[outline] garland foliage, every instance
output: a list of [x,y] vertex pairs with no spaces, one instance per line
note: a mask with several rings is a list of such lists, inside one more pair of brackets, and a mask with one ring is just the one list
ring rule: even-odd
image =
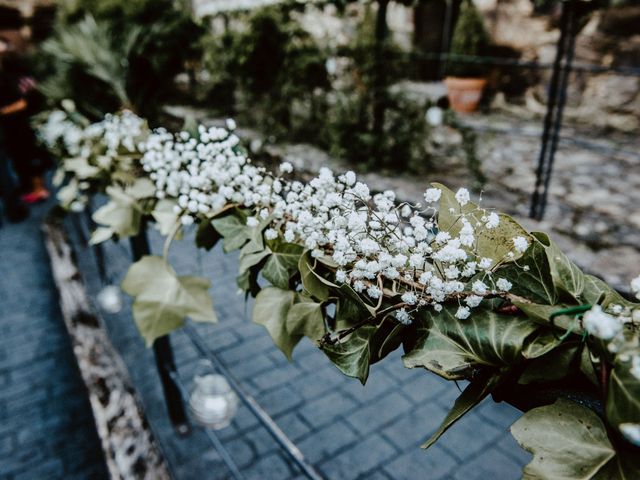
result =
[[[511,428],[516,440],[535,457],[524,469],[524,478],[609,479],[640,478],[640,344],[638,334],[640,304],[625,299],[603,281],[578,269],[545,233],[526,231],[513,219],[472,202],[465,188],[454,192],[437,183],[425,191],[426,206],[396,202],[394,192],[373,193],[350,172],[337,176],[325,169],[305,184],[294,178],[291,165],[284,163],[277,174],[253,164],[233,131],[236,124],[172,133],[162,129],[150,131],[145,121],[126,111],[94,124],[81,123],[69,112],[57,111],[41,128],[42,137],[63,160],[59,177],[66,182],[60,193],[61,203],[77,211],[96,192],[106,193],[110,201],[93,215],[99,225],[92,242],[137,234],[143,219],[152,220],[167,239],[163,257],[147,256],[131,267],[121,287],[135,298],[132,313],[147,344],[181,326],[187,316],[198,321],[216,321],[205,278],[177,276],[165,259],[172,239],[186,229],[196,228],[196,245],[209,251],[220,242],[225,252],[239,251],[237,286],[248,296],[255,297],[253,321],[265,327],[280,350],[290,359],[299,340],[310,337],[341,372],[365,383],[371,366],[401,347],[406,368],[422,368],[449,380],[469,381],[437,431],[424,442],[425,449],[434,443],[446,430],[488,395],[520,406],[526,413]],[[631,286],[640,291],[640,278]]]

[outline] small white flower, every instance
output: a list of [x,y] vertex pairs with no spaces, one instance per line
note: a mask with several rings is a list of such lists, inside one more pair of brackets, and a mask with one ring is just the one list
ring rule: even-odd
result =
[[293,172],[293,166],[290,162],[286,162],[286,161],[281,163],[279,168],[281,173],[289,173]]
[[625,437],[629,441],[635,445],[640,447],[640,424],[632,423],[621,423],[619,426],[620,431]]
[[229,118],[229,119],[226,120],[226,126],[228,130],[232,131],[236,129],[237,125],[234,119]]
[[456,312],[455,315],[456,318],[463,320],[469,317],[470,315],[470,310],[469,308],[464,306],[460,306]]
[[402,301],[410,305],[415,305],[417,302],[417,297],[415,293],[413,292],[405,292],[401,297]]
[[636,297],[636,298],[640,299],[640,276],[638,276],[631,281],[631,290],[635,293]]
[[630,371],[630,372],[636,379],[640,380],[640,356],[636,355],[631,359],[632,365]]
[[336,281],[340,283],[344,283],[346,280],[346,274],[344,270],[340,269],[337,269],[335,275]]
[[512,283],[507,280],[503,278],[499,278],[496,283],[497,288],[501,291],[506,292],[510,291],[512,287]]
[[424,197],[426,202],[428,203],[432,203],[436,202],[440,199],[442,191],[438,188],[430,188],[425,191]]
[[488,287],[485,283],[480,280],[476,280],[472,285],[472,290],[474,294],[482,296],[482,295],[486,295],[488,291]]
[[499,225],[499,221],[500,221],[499,217],[495,212],[491,212],[488,217],[485,225],[488,229],[492,229],[497,227]]
[[395,314],[396,319],[401,323],[405,325],[408,325],[412,323],[412,320],[410,314],[403,308],[398,310],[397,310]]
[[468,190],[464,188],[461,188],[456,192],[455,197],[460,206],[465,206],[470,200],[470,195]]
[[517,236],[512,239],[515,249],[518,253],[523,253],[528,249],[529,245],[529,244],[525,237],[519,236]]
[[480,304],[482,300],[481,296],[474,295],[470,295],[465,299],[465,303],[471,308],[475,308],[476,307]]
[[272,228],[268,228],[264,233],[265,239],[270,240],[272,240],[278,238],[278,231]]
[[259,225],[259,221],[258,220],[255,216],[250,216],[252,217],[248,217],[246,222],[247,226],[252,227],[256,227]]
[[583,316],[583,323],[586,330],[592,335],[605,340],[609,340],[615,337],[622,329],[622,323],[617,318],[605,313],[599,305],[595,305]]

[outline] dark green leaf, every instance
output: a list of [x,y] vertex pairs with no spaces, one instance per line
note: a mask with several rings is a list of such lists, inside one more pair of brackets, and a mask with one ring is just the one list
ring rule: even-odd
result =
[[579,368],[579,358],[576,357],[580,354],[579,345],[574,342],[569,343],[565,343],[552,350],[546,354],[535,359],[528,364],[518,381],[522,384],[526,384],[536,382],[545,382],[558,380],[567,376]]
[[499,271],[498,275],[507,279],[514,285],[510,293],[523,297],[535,303],[551,305],[557,304],[558,296],[554,286],[551,270],[545,248],[538,240],[534,240],[522,258],[518,261],[518,265],[511,264]]
[[528,320],[512,316],[498,314],[483,307],[476,308],[470,318],[462,321],[454,317],[457,306],[447,306],[439,313],[429,311],[426,315],[429,326],[428,334],[417,343],[414,349],[402,357],[407,368],[423,367],[447,379],[465,379],[475,367],[486,366],[498,368],[511,367],[522,359],[522,349],[526,339],[539,327]]
[[558,247],[545,233],[535,232],[533,234],[544,246],[546,251],[554,284],[556,288],[561,294],[563,293],[568,296],[573,300],[580,303],[585,284],[585,275]]
[[292,334],[304,335],[314,341],[319,340],[325,333],[322,305],[300,295],[297,295],[297,302],[290,309],[287,318],[287,330]]
[[269,257],[262,270],[262,275],[275,286],[285,289],[289,287],[289,280],[292,274],[297,270],[298,262],[303,251],[303,247],[299,245],[290,243],[280,243],[272,246],[272,253]]
[[299,258],[298,269],[300,271],[302,283],[306,291],[318,300],[325,301],[329,296],[329,288],[319,277],[315,272],[316,264],[315,259],[312,258],[309,251],[307,251]]
[[496,375],[490,377],[482,376],[468,384],[464,391],[456,400],[452,408],[436,431],[420,448],[426,449],[433,445],[442,435],[448,429],[488,395],[499,381],[500,377]]
[[287,325],[287,318],[289,311],[294,304],[295,296],[295,292],[274,287],[268,287],[260,291],[256,298],[253,310],[253,322],[262,325],[266,328],[276,345],[285,355],[288,359],[292,359],[292,353],[293,349],[302,338],[302,334],[295,334],[289,331]]
[[221,237],[220,233],[213,227],[211,220],[203,220],[199,225],[196,234],[195,240],[197,248],[203,248],[209,251],[217,244]]
[[358,378],[364,385],[368,377],[370,361],[370,340],[376,329],[374,326],[363,326],[357,330],[345,340],[337,344],[324,346],[323,350],[332,363],[347,376]]
[[[631,361],[623,362],[619,360],[620,354],[618,360],[610,374],[608,393],[606,404],[606,413],[607,419],[614,427],[619,428],[620,423],[640,423],[640,382],[631,372]],[[637,351],[633,353],[637,356],[640,352]]]

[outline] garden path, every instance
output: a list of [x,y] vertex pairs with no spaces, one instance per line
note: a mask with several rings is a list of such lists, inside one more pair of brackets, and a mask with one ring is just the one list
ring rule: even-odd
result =
[[88,398],[59,309],[57,297],[40,228],[43,215],[53,203],[49,203],[33,208],[29,220],[17,225],[5,223],[0,229],[0,479],[7,480],[61,479],[98,480],[108,477]]

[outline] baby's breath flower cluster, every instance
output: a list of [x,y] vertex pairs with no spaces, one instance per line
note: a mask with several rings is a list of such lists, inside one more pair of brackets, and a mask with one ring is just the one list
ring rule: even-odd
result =
[[[196,137],[184,131],[175,135],[163,129],[156,130],[139,146],[143,152],[141,160],[142,166],[156,186],[156,195],[158,199],[172,198],[177,200],[174,212],[179,215],[183,225],[190,225],[201,215],[214,214],[231,202],[249,208],[273,205],[281,188],[281,183],[268,174],[263,167],[254,166],[239,145],[239,139],[231,130],[217,127],[207,128],[200,126]],[[232,121],[227,121],[227,127],[236,127]],[[264,216],[264,209],[259,212]]]
[[528,249],[528,240],[521,236],[513,238],[513,250],[504,258],[484,258],[476,255],[477,235],[481,230],[497,228],[500,222],[498,214],[479,208],[463,209],[470,201],[470,193],[462,187],[456,194],[457,207],[450,213],[456,216],[455,229],[442,230],[438,222],[436,204],[443,193],[439,188],[430,188],[425,193],[426,207],[398,202],[393,190],[374,194],[351,171],[339,176],[323,167],[317,177],[306,183],[287,178],[294,168],[287,161],[280,166],[280,177],[253,165],[230,128],[200,126],[196,136],[184,131],[174,135],[162,129],[153,132],[139,147],[143,153],[141,163],[156,185],[158,198],[176,200],[175,212],[183,225],[190,225],[201,216],[212,216],[231,203],[252,211],[246,226],[256,227],[265,221],[265,239],[304,244],[314,257],[328,258],[335,266],[335,282],[347,284],[374,304],[382,302],[383,297],[400,297],[395,313],[397,320],[408,325],[416,308],[430,306],[440,312],[444,301],[456,299],[460,305],[455,316],[464,321],[485,296],[506,294],[512,287],[510,282],[494,275],[496,267]]
[[89,190],[94,187],[93,183],[101,179],[108,183],[119,178],[116,172],[120,171],[122,178],[131,177],[134,164],[131,162],[139,156],[138,143],[148,135],[148,128],[145,121],[130,111],[125,110],[117,114],[108,114],[101,121],[82,127],[70,119],[67,113],[61,110],[51,112],[46,122],[39,129],[40,136],[48,146],[61,145],[69,157],[62,165],[59,176],[72,175],[67,187],[60,192],[63,199],[62,203],[73,211],[82,211],[87,203]]

